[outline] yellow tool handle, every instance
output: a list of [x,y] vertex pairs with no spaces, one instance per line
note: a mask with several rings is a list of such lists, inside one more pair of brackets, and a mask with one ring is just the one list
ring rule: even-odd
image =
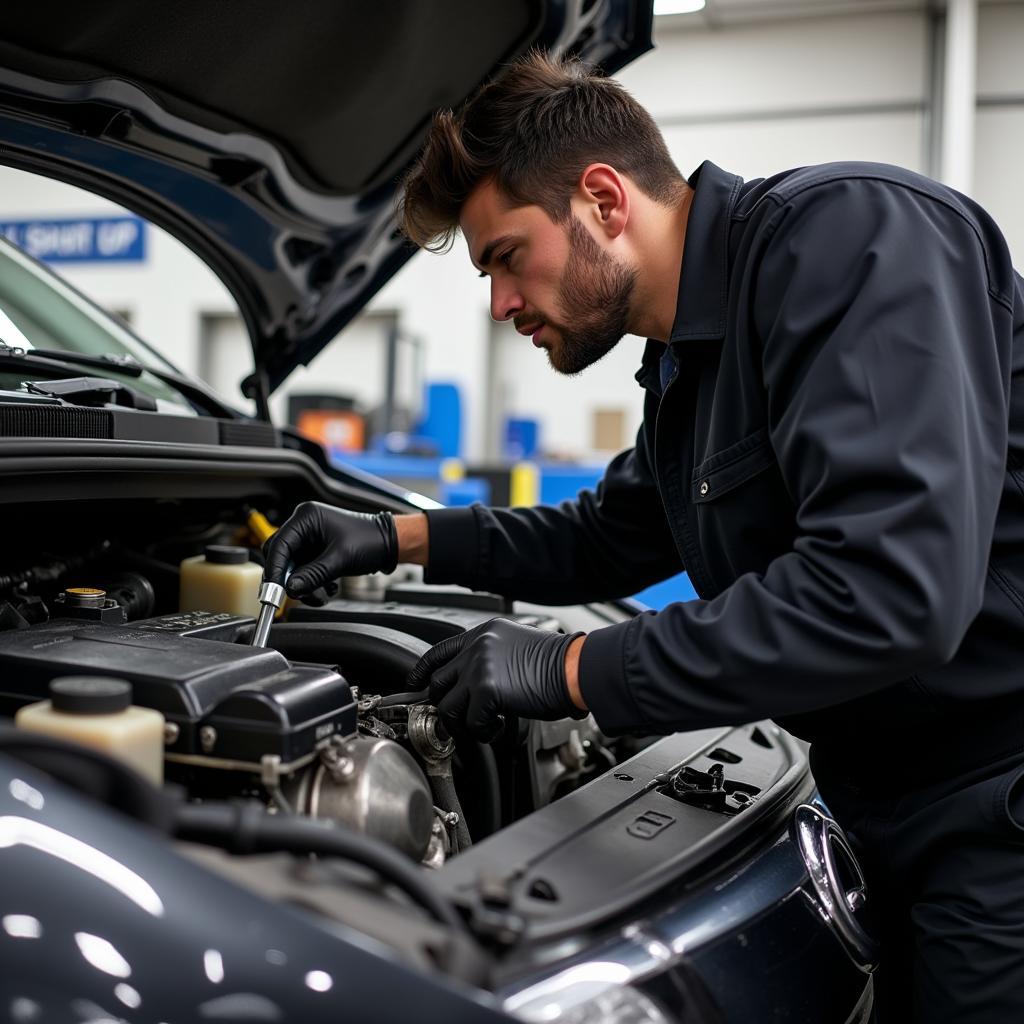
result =
[[249,512],[247,519],[247,525],[255,541],[261,546],[277,531],[277,527],[273,526],[265,516],[259,511],[253,510]]
[[[277,530],[262,513],[256,510],[251,510],[248,514],[246,524],[253,538],[259,546],[263,545]],[[274,617],[278,619],[282,618],[286,609],[290,603],[290,599],[286,599],[284,604],[277,608]]]

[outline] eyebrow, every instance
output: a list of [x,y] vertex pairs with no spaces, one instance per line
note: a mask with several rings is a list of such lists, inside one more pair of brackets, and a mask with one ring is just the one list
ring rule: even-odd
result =
[[[491,263],[494,252],[497,248],[511,240],[514,236],[510,234],[506,234],[489,242],[484,248],[476,262],[478,268],[486,267]],[[480,276],[486,276],[482,269]]]

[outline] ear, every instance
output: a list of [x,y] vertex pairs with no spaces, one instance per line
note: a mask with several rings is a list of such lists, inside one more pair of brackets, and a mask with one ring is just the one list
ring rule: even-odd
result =
[[576,211],[584,219],[589,218],[592,224],[609,238],[616,238],[622,233],[629,219],[630,207],[630,195],[625,179],[611,165],[596,163],[585,168],[580,177],[575,199],[581,208]]

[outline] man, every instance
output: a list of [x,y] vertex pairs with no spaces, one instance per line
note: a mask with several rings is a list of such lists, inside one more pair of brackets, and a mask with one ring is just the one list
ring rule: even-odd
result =
[[878,1003],[884,1021],[1024,1021],[1024,380],[1024,288],[997,227],[979,206],[937,183],[894,167],[854,163],[805,168],[748,183],[706,162],[685,182],[649,115],[617,85],[576,64],[533,55],[507,69],[457,113],[439,113],[403,196],[405,229],[424,248],[444,248],[461,229],[474,263],[490,281],[492,315],[531,337],[560,373],[578,373],[631,333],[649,337],[637,379],[645,390],[644,422],[635,447],[613,459],[599,487],[555,508],[443,510],[408,516],[359,516],[318,505],[301,506],[269,546],[268,573],[279,579],[293,561],[289,592],[298,596],[339,575],[392,569],[398,560],[424,564],[428,582],[453,582],[544,603],[573,603],[627,595],[686,568],[701,598],[576,637],[555,636],[499,619],[431,649],[413,674],[452,723],[491,738],[505,714],[547,719],[592,712],[603,731],[661,733],[772,717],[812,743],[812,766],[828,805],[859,843],[885,940]]

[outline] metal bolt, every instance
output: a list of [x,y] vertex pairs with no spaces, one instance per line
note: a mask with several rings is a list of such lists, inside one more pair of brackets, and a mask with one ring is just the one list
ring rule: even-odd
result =
[[355,772],[355,763],[352,757],[346,755],[337,747],[330,747],[321,752],[321,757],[323,763],[333,779],[337,782],[345,782],[352,778]]
[[166,722],[164,726],[164,742],[165,746],[170,746],[177,742],[180,735],[180,728],[178,724],[171,722]]
[[279,755],[268,754],[262,756],[260,761],[261,769],[261,783],[270,790],[279,785],[280,775],[281,759]]
[[707,481],[703,481],[700,485],[699,490],[700,496],[706,496],[709,490],[709,485]]
[[214,727],[208,726],[202,726],[199,733],[200,746],[204,753],[211,753],[217,741],[217,733]]

